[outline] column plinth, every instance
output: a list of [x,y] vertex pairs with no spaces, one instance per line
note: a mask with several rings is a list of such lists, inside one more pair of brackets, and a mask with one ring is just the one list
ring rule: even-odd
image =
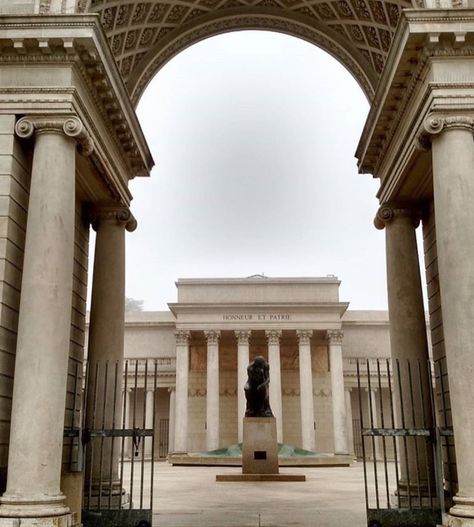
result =
[[174,444],[174,452],[179,453],[187,453],[188,415],[188,389],[189,367],[189,347],[190,331],[179,330],[175,332],[176,340],[176,379],[175,402],[175,421]]
[[432,148],[433,168],[433,180],[438,262],[444,333],[449,382],[452,417],[455,436],[458,481],[459,489],[446,524],[458,527],[474,525],[474,447],[474,415],[472,411],[474,396],[472,344],[474,340],[474,304],[471,299],[474,288],[474,210],[472,206],[474,199],[474,181],[473,177],[474,155],[473,133],[474,129],[474,119],[466,116],[430,117],[424,122],[424,133],[430,135]]
[[207,425],[206,442],[207,450],[210,451],[219,448],[219,425],[220,421],[219,402],[219,343],[220,331],[204,331],[207,341],[207,384],[206,407],[206,419]]
[[310,340],[313,332],[312,330],[297,330],[297,335],[299,343],[299,361],[300,393],[301,423],[302,449],[313,451],[315,447],[314,412],[313,385],[311,351],[311,344]]
[[247,381],[247,368],[249,364],[249,339],[251,334],[251,330],[239,330],[235,332],[238,346],[237,355],[237,392],[238,414],[238,442],[242,444],[243,438],[243,419],[245,415],[246,403],[244,388]]
[[75,174],[76,152],[79,136],[88,137],[80,120],[75,117],[33,117],[22,118],[16,125],[16,133],[21,138],[35,138],[22,279],[12,406],[7,490],[0,500],[0,518],[42,518],[44,526],[63,521],[56,518],[48,522],[47,518],[68,515],[69,511],[64,502],[65,498],[60,489],[60,481],[70,332],[73,277],[75,206]]
[[328,330],[327,335],[329,352],[332,398],[333,420],[334,448],[336,454],[348,454],[348,436],[346,416],[346,407],[344,391],[344,381],[342,351],[342,346],[343,332],[340,330]]
[[281,375],[280,350],[280,340],[282,332],[281,330],[266,330],[266,335],[268,343],[268,354],[270,370],[270,374],[269,395],[271,408],[276,419],[277,433],[277,441],[282,444],[283,440],[283,423],[282,400]]

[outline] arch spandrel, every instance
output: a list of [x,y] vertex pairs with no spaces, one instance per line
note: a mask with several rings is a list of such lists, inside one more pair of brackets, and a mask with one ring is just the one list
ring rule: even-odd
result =
[[411,0],[202,0],[195,1],[189,0],[146,1],[142,0],[91,0],[88,9],[101,15],[101,20],[122,75],[135,102],[139,99],[149,81],[164,63],[182,50],[198,41],[217,34],[238,29],[264,29],[278,31],[302,38],[322,48],[338,59],[354,76],[370,100],[384,65],[394,32],[402,9],[414,6]]

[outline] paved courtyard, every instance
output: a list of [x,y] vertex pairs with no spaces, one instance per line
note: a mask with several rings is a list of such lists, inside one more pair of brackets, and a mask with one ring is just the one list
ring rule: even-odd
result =
[[365,505],[362,463],[357,463],[349,468],[283,468],[281,472],[299,473],[307,475],[307,482],[277,483],[252,483],[248,482],[216,483],[215,474],[239,473],[241,469],[236,467],[174,467],[166,463],[156,463],[155,468],[154,514],[153,527],[344,527],[365,527]]

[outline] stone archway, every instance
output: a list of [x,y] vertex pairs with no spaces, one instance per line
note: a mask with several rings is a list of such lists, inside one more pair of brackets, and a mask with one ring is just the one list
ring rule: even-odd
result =
[[[123,287],[124,229],[135,226],[128,208],[132,197],[127,184],[132,177],[149,175],[153,161],[133,109],[153,74],[171,57],[192,43],[217,33],[246,28],[271,29],[301,37],[325,49],[344,64],[360,84],[372,104],[357,154],[360,170],[381,178],[380,209],[375,225],[386,228],[392,356],[425,358],[426,348],[420,334],[425,331],[414,230],[421,214],[429,259],[427,270],[434,356],[449,374],[452,412],[459,466],[459,490],[445,526],[473,525],[474,513],[474,428],[472,371],[474,259],[474,187],[472,169],[474,162],[474,4],[472,0],[381,1],[377,0],[266,0],[251,2],[240,0],[201,0],[197,3],[117,0],[4,0],[0,2],[0,146],[3,208],[0,254],[1,403],[5,426],[0,430],[2,468],[8,464],[8,487],[0,502],[0,525],[11,527],[24,519],[41,518],[45,526],[73,524],[60,487],[62,423],[69,360],[83,355],[87,270],[81,262],[88,239],[91,209],[106,248],[95,264],[98,269],[117,268],[117,287],[105,287],[108,272],[99,272],[93,288],[106,291],[101,302],[114,304],[114,314],[104,308],[100,328],[105,341],[109,331],[119,343],[123,334],[123,302],[111,293]],[[32,413],[38,400],[49,402]],[[59,187],[65,199],[57,200]]]

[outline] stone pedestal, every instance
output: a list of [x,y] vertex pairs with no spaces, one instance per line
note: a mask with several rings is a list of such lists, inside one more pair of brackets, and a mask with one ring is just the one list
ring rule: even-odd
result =
[[243,419],[243,440],[242,463],[242,474],[230,474],[216,475],[216,481],[221,482],[233,482],[237,481],[260,482],[278,481],[283,482],[287,482],[306,481],[305,475],[299,474],[279,474],[277,431],[276,421],[275,417],[252,417]]
[[278,474],[279,470],[278,465],[278,450],[276,420],[274,417],[251,417],[243,419],[243,437],[242,460],[242,470],[243,474]]

